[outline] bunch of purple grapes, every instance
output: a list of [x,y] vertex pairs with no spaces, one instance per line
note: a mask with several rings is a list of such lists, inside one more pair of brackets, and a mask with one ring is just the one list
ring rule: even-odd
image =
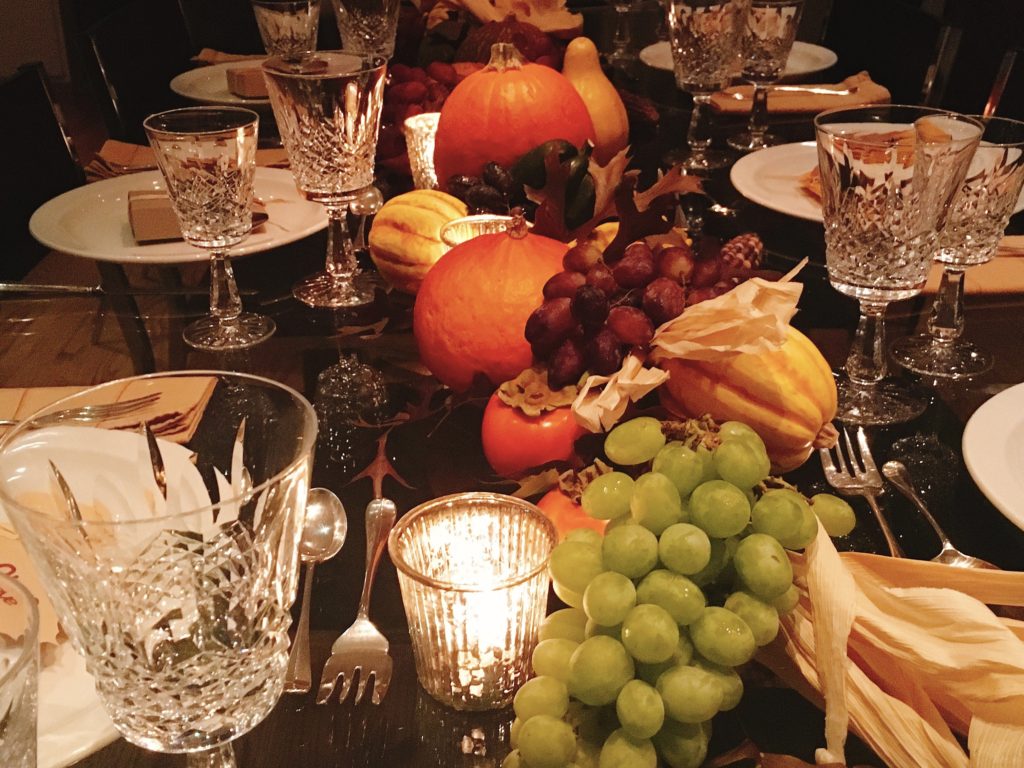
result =
[[524,331],[536,361],[546,363],[549,384],[554,390],[577,382],[583,374],[609,375],[619,369],[626,354],[632,349],[647,347],[657,327],[681,314],[686,307],[720,295],[752,276],[778,276],[759,269],[764,247],[757,235],[748,232],[723,244],[711,239],[701,240],[696,250],[689,245],[658,245],[653,248],[641,240],[628,245],[618,260],[608,260],[597,242],[590,238],[568,249],[563,259],[563,270],[548,280],[543,289],[544,302],[530,315]]

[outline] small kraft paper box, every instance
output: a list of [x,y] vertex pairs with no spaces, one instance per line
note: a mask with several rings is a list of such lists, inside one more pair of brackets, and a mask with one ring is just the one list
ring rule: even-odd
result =
[[[134,239],[139,245],[178,240],[182,239],[180,227],[169,198],[165,192],[156,190],[136,190],[128,192],[128,217]],[[269,217],[262,202],[254,199],[252,206],[252,230],[256,231]]]
[[226,69],[226,74],[228,90],[233,94],[242,98],[267,99],[268,95],[262,71],[259,67],[232,67]]

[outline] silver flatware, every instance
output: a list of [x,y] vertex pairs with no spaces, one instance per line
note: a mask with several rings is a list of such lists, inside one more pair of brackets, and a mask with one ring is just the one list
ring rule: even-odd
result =
[[[828,95],[841,96],[852,95],[858,91],[858,87],[836,88],[832,88],[820,86],[780,85],[768,86],[769,92],[783,92],[804,93],[816,95]],[[731,94],[731,98],[739,100],[750,99],[750,96],[737,91]]]
[[332,654],[324,668],[317,697],[317,704],[324,704],[332,697],[339,678],[345,678],[338,699],[344,701],[350,690],[354,678],[358,675],[359,681],[353,703],[358,704],[363,698],[369,678],[373,676],[372,703],[378,705],[386,694],[391,680],[393,661],[389,653],[389,641],[370,620],[368,614],[370,596],[375,575],[389,534],[395,523],[397,512],[394,502],[388,499],[375,499],[369,503],[366,512],[366,534],[367,538],[366,571],[363,588],[355,621],[332,645]]
[[74,496],[68,483],[63,475],[51,459],[48,463],[66,504],[69,515],[74,521],[79,522],[83,520],[79,506]]
[[[84,406],[47,413],[31,420],[31,426],[38,427],[66,422],[96,422],[114,418],[120,418],[145,409],[155,404],[160,399],[160,393],[153,392],[149,394],[128,400],[118,402]],[[14,426],[20,424],[23,420],[13,419],[1,419],[0,426]]]
[[933,561],[957,567],[999,569],[996,565],[982,559],[965,554],[954,547],[949,538],[929,510],[915,489],[905,465],[898,461],[888,461],[883,466],[882,471],[886,478],[920,511],[937,535],[942,547],[938,555],[932,558]]
[[312,683],[309,642],[309,610],[315,566],[332,558],[340,551],[346,538],[348,527],[347,515],[340,499],[330,490],[323,488],[314,488],[309,491],[299,549],[300,556],[305,565],[303,590],[299,621],[293,641],[284,687],[286,693],[305,693],[310,690]]
[[[33,295],[41,295],[55,297],[108,296],[206,296],[210,292],[207,287],[190,288],[186,287],[129,287],[125,289],[103,287],[98,285],[92,286],[28,283],[12,283],[0,282],[0,294]],[[259,293],[253,289],[240,289],[239,294],[243,296],[251,296]]]
[[827,481],[831,486],[844,495],[858,495],[865,498],[878,522],[892,557],[901,557],[905,556],[876,498],[884,493],[884,482],[873,460],[863,427],[857,429],[857,439],[859,450],[855,450],[848,430],[844,427],[842,432],[846,449],[845,456],[842,443],[837,443],[834,449],[834,457],[831,449],[823,448],[818,451]]

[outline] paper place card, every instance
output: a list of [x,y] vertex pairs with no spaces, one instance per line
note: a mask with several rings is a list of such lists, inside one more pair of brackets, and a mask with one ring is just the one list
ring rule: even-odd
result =
[[[16,579],[37,599],[40,618],[39,643],[57,643],[60,632],[59,622],[36,571],[27,553],[14,532],[4,521],[0,520],[0,574]],[[0,585],[0,627],[15,626],[17,612],[17,598],[12,594],[6,592]]]

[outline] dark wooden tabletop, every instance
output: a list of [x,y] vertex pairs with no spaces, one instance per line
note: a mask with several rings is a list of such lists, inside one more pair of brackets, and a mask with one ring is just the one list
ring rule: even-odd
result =
[[[332,641],[354,618],[363,576],[365,545],[362,512],[372,495],[375,475],[403,514],[419,502],[452,491],[479,489],[513,491],[516,486],[493,475],[481,454],[479,430],[484,398],[454,397],[415,365],[415,346],[409,323],[410,298],[383,294],[368,316],[352,316],[307,310],[287,297],[292,280],[321,266],[325,242],[321,234],[282,250],[238,261],[237,272],[241,287],[259,287],[261,310],[273,314],[280,328],[274,338],[247,353],[223,357],[189,351],[179,340],[182,321],[204,311],[203,300],[172,304],[158,297],[141,302],[158,367],[217,368],[255,372],[289,383],[313,399],[318,373],[349,353],[379,372],[389,394],[376,427],[323,423],[313,482],[337,491],[349,510],[350,534],[340,555],[317,568],[312,611],[313,678],[317,680]],[[317,706],[312,695],[283,697],[269,718],[235,742],[239,765],[249,768],[288,766],[422,766],[426,768],[497,767],[507,752],[511,710],[461,715],[436,703],[417,683],[395,571],[385,557],[374,590],[371,616],[390,640],[395,663],[391,690],[379,706],[346,702]],[[1024,317],[1024,295],[968,297],[967,336],[995,352],[996,368],[976,380],[932,388],[932,405],[912,424],[870,431],[879,460],[898,454],[911,459],[913,471],[935,513],[960,548],[1011,569],[1024,570],[1024,535],[982,496],[964,467],[959,444],[965,421],[983,401],[1008,386],[1024,381],[1024,358],[1020,354],[1020,327]],[[25,298],[0,302],[0,385],[92,384],[133,373],[131,359],[107,306],[96,298],[44,300]],[[721,173],[710,184],[720,202],[739,208],[738,218],[706,217],[706,231],[724,236],[751,230],[761,233],[773,264],[783,269],[807,255],[812,261],[799,278],[807,286],[795,323],[812,337],[835,367],[842,366],[856,319],[856,306],[829,287],[824,269],[822,228],[743,202]],[[812,705],[752,668],[743,704],[733,713],[717,718],[712,754],[720,753],[749,737],[764,751],[788,753],[813,762],[813,749],[822,742],[822,716]],[[910,557],[930,558],[939,548],[930,530],[903,500],[892,493],[885,500],[895,528]],[[181,756],[154,755],[120,740],[77,763],[82,768],[152,768],[184,764]],[[648,166],[662,149],[682,139],[686,114],[674,96],[663,106],[657,134],[637,152]],[[891,308],[889,326],[893,336],[922,329],[928,302],[921,298]],[[53,253],[29,279],[63,279],[90,269],[88,262]],[[882,538],[866,507],[858,507],[859,529],[840,546],[881,552]],[[819,466],[814,460],[792,476],[806,493],[825,489]],[[778,124],[794,141],[811,137],[807,120]],[[852,747],[850,763],[881,764],[867,749]],[[154,282],[158,270],[131,268],[132,280]],[[909,450],[904,437],[918,441]]]

